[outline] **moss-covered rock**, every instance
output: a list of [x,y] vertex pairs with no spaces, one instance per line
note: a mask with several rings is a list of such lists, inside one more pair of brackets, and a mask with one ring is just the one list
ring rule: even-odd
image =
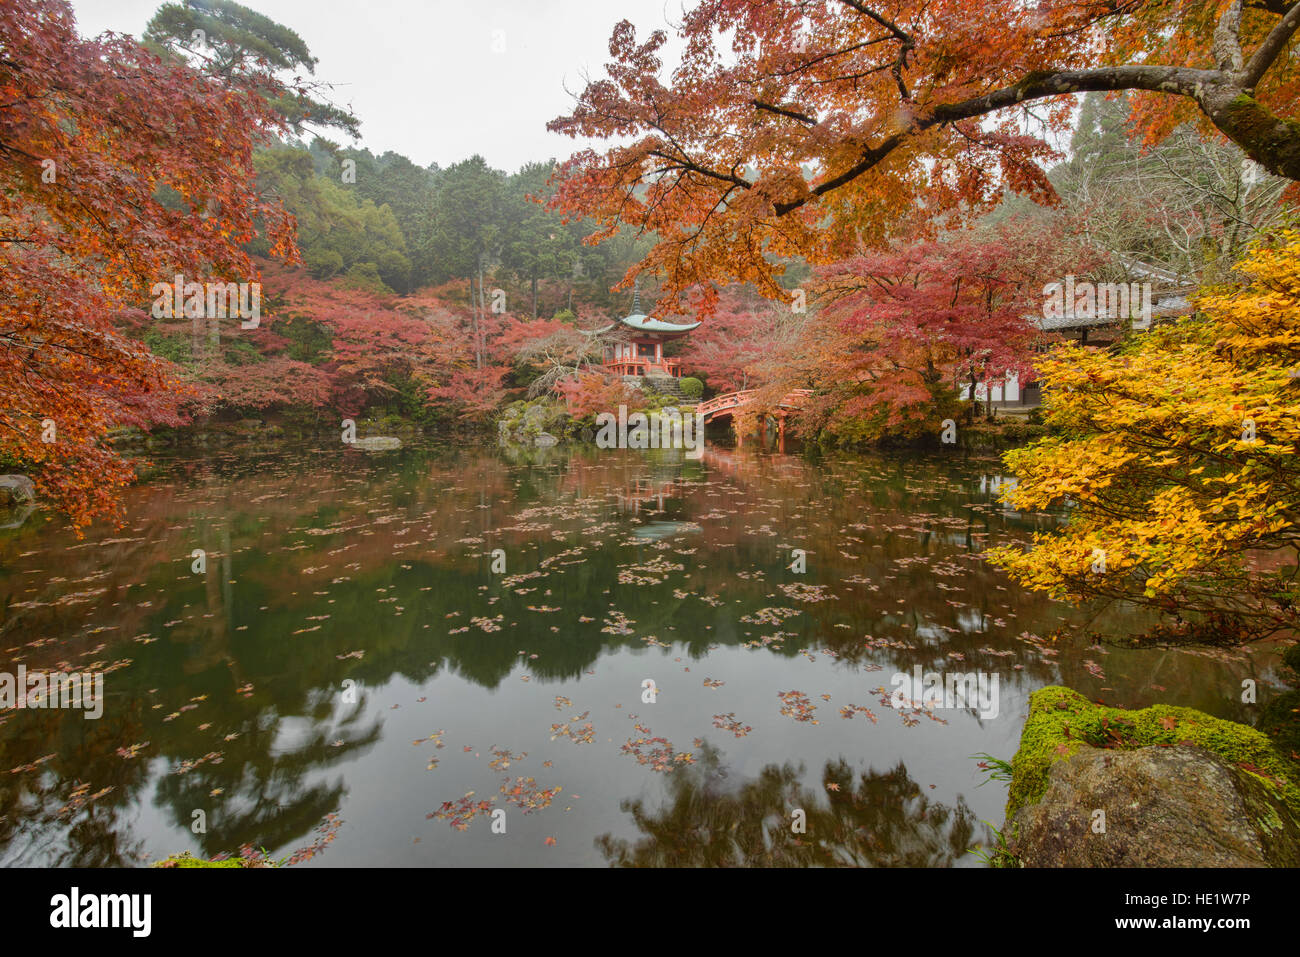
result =
[[20,474],[6,474],[0,476],[0,506],[19,505],[34,500],[36,493],[35,484],[28,476]]
[[1082,744],[1069,759],[1052,763],[1046,791],[1038,803],[1024,806],[1012,821],[1010,852],[1024,867],[1300,867],[1300,818],[1265,779],[1206,750],[1192,745],[1150,746],[1127,750],[1102,749]]
[[1013,764],[1013,777],[1008,798],[1007,816],[1010,821],[1023,806],[1039,801],[1047,787],[1049,771],[1055,762],[1067,759],[1084,746],[1129,749],[1158,745],[1190,744],[1201,748],[1258,777],[1268,789],[1300,816],[1300,767],[1282,752],[1268,737],[1251,727],[1215,717],[1190,708],[1158,704],[1145,709],[1132,711],[1095,704],[1074,690],[1052,685],[1030,695],[1030,711]]
[[[504,444],[514,443],[529,446],[536,445],[539,436],[553,437],[557,442],[569,433],[571,421],[566,408],[563,404],[547,397],[540,397],[530,401],[516,401],[503,409],[497,424],[500,441]],[[548,439],[543,439],[541,445],[548,446]]]
[[1019,749],[1013,759],[1005,833],[1010,835],[1009,860],[1025,866],[1300,866],[1300,764],[1270,738],[1254,728],[1183,707],[1160,705],[1133,711],[1093,703],[1072,689],[1053,686],[1034,692]]

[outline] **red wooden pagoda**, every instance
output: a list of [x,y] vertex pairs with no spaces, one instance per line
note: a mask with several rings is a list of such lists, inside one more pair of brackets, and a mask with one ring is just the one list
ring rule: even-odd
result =
[[626,332],[626,337],[606,346],[603,368],[611,374],[634,376],[651,376],[682,377],[681,360],[664,356],[663,347],[666,342],[681,338],[699,326],[700,322],[685,324],[672,324],[640,313],[638,289],[635,293],[631,314],[598,331],[606,333],[619,329]]

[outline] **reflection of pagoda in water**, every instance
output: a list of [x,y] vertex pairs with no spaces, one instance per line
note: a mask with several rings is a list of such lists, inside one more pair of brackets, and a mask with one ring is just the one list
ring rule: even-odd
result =
[[619,510],[626,515],[636,517],[647,517],[631,531],[635,538],[656,541],[673,537],[688,531],[700,531],[700,526],[693,522],[659,518],[655,517],[665,513],[668,500],[686,498],[685,484],[681,478],[659,479],[653,477],[637,476],[626,482],[623,488],[617,490]]
[[[666,499],[681,497],[683,493],[680,478],[662,480],[643,476],[636,476],[625,483],[623,487],[616,492],[620,511],[625,513],[640,514],[644,505],[647,512],[663,512]],[[650,503],[654,503],[654,507],[650,509]]]

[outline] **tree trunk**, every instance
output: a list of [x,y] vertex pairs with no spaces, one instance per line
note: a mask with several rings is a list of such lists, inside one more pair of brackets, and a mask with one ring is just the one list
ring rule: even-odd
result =
[[1241,88],[1229,83],[1209,85],[1198,98],[1199,106],[1215,126],[1270,172],[1295,180],[1300,180],[1300,122],[1276,116]]
[[478,279],[478,289],[474,290],[474,280],[471,278],[471,290],[473,298],[473,322],[472,335],[476,369],[482,369],[482,360],[480,348],[480,316],[482,285],[480,264]]

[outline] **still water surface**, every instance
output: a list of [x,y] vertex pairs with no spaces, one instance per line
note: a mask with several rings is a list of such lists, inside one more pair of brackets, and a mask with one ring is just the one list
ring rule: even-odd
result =
[[[1259,671],[1245,655],[1120,650],[1090,636],[1127,633],[1141,622],[1131,609],[1075,609],[1020,590],[979,557],[987,547],[1053,527],[1055,517],[1011,513],[995,501],[996,460],[860,457],[824,461],[711,448],[699,462],[664,453],[553,449],[513,459],[496,450],[413,448],[384,453],[292,448],[212,451],[165,459],[129,496],[125,528],[94,527],[80,541],[56,518],[38,516],[0,536],[0,671],[106,671],[104,716],[91,721],[75,710],[0,711],[0,865],[137,866],[186,849],[210,858],[251,846],[304,867],[362,865],[840,865],[982,866],[968,848],[993,841],[986,822],[1002,825],[1005,785],[985,780],[972,754],[1013,755],[1031,691],[1057,682],[1127,708],[1163,701],[1250,721],[1235,692]],[[891,708],[892,675],[916,669],[997,676],[998,710]],[[792,832],[794,810],[806,814],[806,833]],[[194,572],[194,549],[205,552],[206,570]]]

